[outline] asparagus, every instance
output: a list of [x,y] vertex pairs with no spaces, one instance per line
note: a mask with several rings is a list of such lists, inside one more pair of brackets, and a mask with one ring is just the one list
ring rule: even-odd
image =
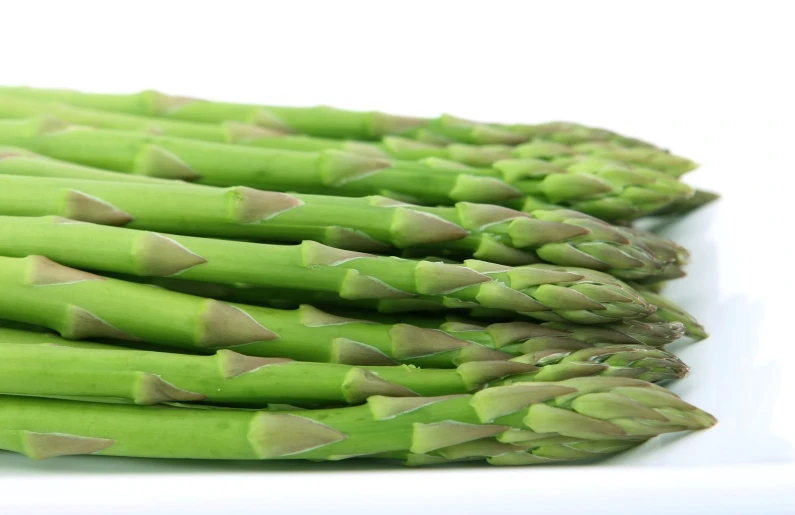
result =
[[12,147],[0,147],[0,175],[13,175],[24,176],[95,180],[102,181],[140,183],[165,186],[183,185],[187,186],[192,184],[177,180],[163,179],[142,175],[128,174],[99,169],[58,160],[39,155],[28,150]]
[[582,212],[607,220],[628,220],[648,215],[677,201],[686,199],[693,195],[692,188],[658,171],[603,159],[586,158],[561,166],[535,159],[517,159],[498,161],[492,169],[474,169],[490,171],[495,170],[497,175],[528,196],[504,204],[523,211],[535,209],[539,199],[561,206],[567,206]]
[[585,215],[564,210],[546,211],[540,210],[528,215],[494,205],[460,203],[454,208],[423,208],[378,197],[355,199],[265,192],[241,187],[227,189],[172,187],[141,184],[0,175],[0,214],[26,216],[58,215],[84,221],[182,234],[279,242],[313,240],[335,247],[353,250],[382,252],[398,247],[417,253],[445,253],[509,264],[524,264],[542,259],[552,263],[604,270],[622,278],[633,279],[670,275],[668,268],[679,268],[676,263],[661,261],[641,244],[634,244],[625,232]]
[[57,119],[46,117],[28,119],[0,120],[0,143],[24,148],[50,157],[114,171],[189,181],[218,186],[247,186],[261,189],[352,196],[382,194],[432,204],[447,204],[458,201],[495,202],[520,197],[521,193],[498,178],[471,174],[428,173],[431,168],[414,162],[401,163],[382,158],[333,150],[314,153],[251,147],[134,132],[68,125]]
[[228,143],[279,149],[317,152],[332,149],[375,157],[414,160],[425,158],[442,158],[474,166],[490,167],[501,160],[526,157],[565,160],[581,154],[645,165],[675,174],[681,174],[694,168],[695,164],[690,161],[653,148],[628,148],[608,142],[591,142],[570,146],[548,141],[537,141],[531,144],[515,147],[500,145],[468,145],[464,144],[434,145],[396,136],[387,136],[379,143],[290,135],[277,129],[269,129],[238,122],[224,122],[217,124],[200,123],[132,115],[77,107],[59,102],[40,101],[15,95],[0,95],[0,118],[27,118],[45,115],[52,116],[69,123],[109,129],[146,132],[220,143]]
[[62,338],[50,332],[38,331],[32,331],[8,327],[4,327],[0,324],[0,345],[5,344],[39,344],[54,345],[87,349],[125,349],[121,347],[107,344],[84,341],[73,341]]
[[[647,316],[651,310],[629,287],[607,275],[584,269],[548,267],[536,265],[512,268],[469,260],[467,266],[428,261],[416,261],[341,250],[310,241],[293,246],[271,245],[170,235],[78,222],[58,217],[0,217],[0,255],[15,257],[41,255],[72,267],[141,276],[172,277],[187,280],[292,290],[309,301],[324,299],[339,302],[362,300],[380,301],[383,306],[434,307],[438,309],[479,306],[528,312],[560,310],[562,319],[590,322],[593,317],[620,319]],[[84,252],[87,245],[92,245],[92,252]]]
[[328,362],[358,365],[393,365],[401,362],[427,367],[448,368],[467,361],[506,360],[513,355],[452,337],[442,332],[404,324],[386,325],[334,316],[308,306],[292,311],[233,304],[173,292],[145,285],[110,279],[59,265],[39,255],[25,258],[0,258],[0,318],[46,327],[69,339],[106,338],[136,343],[143,341],[168,347],[208,353],[218,349],[234,347],[238,353],[263,357],[285,357],[302,361]]
[[693,315],[667,298],[646,288],[641,287],[643,297],[658,306],[657,311],[646,320],[650,322],[680,322],[685,328],[685,335],[697,341],[707,338],[709,335],[703,325],[698,322]]
[[687,374],[687,366],[668,352],[640,345],[604,347],[562,352],[547,351],[521,356],[510,361],[480,361],[461,364],[455,369],[422,369],[410,366],[354,366],[339,364],[300,362],[282,358],[253,357],[222,349],[213,356],[195,356],[147,351],[65,347],[50,344],[4,343],[0,345],[0,394],[71,398],[99,401],[120,400],[137,404],[204,401],[226,405],[284,403],[299,405],[358,404],[373,395],[402,397],[451,395],[476,391],[492,383],[508,384],[537,381],[552,381],[596,375],[635,378],[654,382],[682,377]]
[[[405,303],[401,301],[347,301],[332,295],[308,294],[293,290],[287,292],[264,288],[235,286],[163,277],[140,277],[121,274],[109,274],[113,278],[154,285],[177,292],[243,304],[260,305],[278,309],[297,309],[310,298],[316,306],[321,306],[334,314],[353,319],[363,319],[389,324],[406,323],[421,327],[441,330],[455,337],[516,355],[551,349],[575,350],[596,345],[627,344],[639,344],[656,347],[662,347],[684,336],[685,328],[681,322],[672,322],[626,319],[619,322],[594,324],[582,324],[567,322],[546,322],[540,325],[528,322],[526,318],[513,312],[488,308],[473,308],[467,311],[480,319],[473,319],[445,313],[447,306],[436,304]],[[548,313],[543,319],[554,319]]]
[[286,134],[280,131],[234,121],[215,124],[200,123],[162,118],[155,118],[82,108],[55,101],[42,101],[15,95],[5,95],[0,89],[0,119],[15,119],[28,118],[45,115],[54,117],[78,125],[94,126],[103,128],[146,132],[222,143],[247,144],[260,138],[270,138]]
[[416,138],[482,144],[515,144],[541,137],[570,143],[588,141],[610,141],[626,146],[647,148],[652,146],[636,139],[624,137],[609,131],[571,123],[556,122],[536,125],[503,125],[474,122],[448,115],[432,119],[392,115],[375,111],[361,112],[333,108],[328,106],[298,107],[263,106],[217,102],[178,96],[172,96],[151,90],[133,94],[93,94],[66,90],[1,87],[1,93],[32,99],[60,101],[83,107],[141,115],[213,123],[240,121],[283,132],[289,131],[323,137],[369,140],[376,140],[390,134],[407,134]]
[[[395,452],[426,454],[485,438],[509,439],[513,446],[487,460],[493,464],[528,464],[555,461],[559,455],[545,451],[546,444],[600,442],[617,439],[629,445],[657,434],[710,427],[716,422],[712,416],[688,404],[661,387],[635,379],[598,377],[572,379],[554,383],[524,383],[488,388],[471,395],[395,398],[372,395],[364,405],[320,410],[272,411],[121,405],[7,396],[0,396],[0,448],[21,453],[35,459],[74,454],[92,454],[141,457],[220,459],[296,459],[333,460]],[[578,447],[554,447],[554,451],[570,449],[565,456],[570,459]],[[579,457],[594,457],[586,448],[579,451]]]
[[[685,158],[674,155],[662,150],[651,148],[629,148],[609,142],[590,142],[567,145],[546,139],[538,139],[528,143],[516,146],[500,145],[471,145],[456,143],[435,143],[423,142],[398,136],[386,136],[378,146],[364,147],[360,144],[341,148],[373,154],[379,150],[396,159],[407,160],[417,160],[429,158],[438,158],[450,160],[477,167],[489,167],[502,160],[511,159],[539,159],[558,166],[566,166],[583,157],[605,159],[649,168],[677,177],[696,168],[697,164]],[[326,148],[335,148],[343,143],[315,138],[299,137],[274,137],[264,139],[257,144],[285,148],[289,147],[317,151]]]
[[596,345],[640,345],[654,347],[662,347],[680,338],[684,333],[685,327],[679,322],[662,322],[652,323],[629,320],[608,324],[590,325],[556,322],[548,322],[537,324],[524,321],[511,321],[489,322],[450,314],[445,316],[431,317],[414,314],[388,315],[376,314],[367,311],[345,310],[335,309],[333,313],[353,318],[363,318],[389,324],[406,323],[421,327],[441,330],[457,338],[478,343],[485,346],[516,354],[525,354],[553,350],[558,351],[577,350]]
[[[428,184],[424,181],[420,196],[408,194],[405,186],[393,188],[399,196],[412,196],[413,200],[448,203],[455,200],[466,200],[488,202],[507,200],[520,194],[541,195],[548,201],[567,204],[599,217],[617,219],[641,216],[692,194],[690,188],[660,173],[645,169],[631,169],[603,159],[570,163],[567,168],[538,160],[512,160],[507,158],[521,153],[511,150],[504,152],[505,160],[496,160],[486,164],[496,169],[457,168],[456,164],[432,157],[427,166],[396,162],[391,165],[398,171],[413,172],[407,179],[412,184],[417,177],[415,172],[425,172],[425,181],[432,177],[434,185],[445,183],[440,196],[428,191]],[[81,109],[58,103],[32,101],[17,97],[0,95],[0,118],[24,118],[43,115],[53,115],[66,122],[104,128],[155,133],[221,143],[246,144],[286,150],[316,151],[335,150],[360,154],[378,159],[385,165],[390,154],[368,143],[283,136],[279,133],[256,136],[257,127],[246,128],[184,122],[133,116],[102,111]],[[430,156],[439,155],[462,161],[468,155],[479,155],[490,150],[475,146],[463,151],[455,146],[452,151],[424,153]],[[400,154],[401,147],[410,158],[420,155],[422,147],[412,152],[410,144],[390,140],[383,147],[393,154]],[[389,193],[377,185],[387,172],[374,170],[380,176],[367,179],[376,183],[362,186],[352,194]],[[240,184],[266,188],[287,186],[282,182],[273,186],[257,178]],[[320,192],[334,188],[334,184],[325,184],[319,189],[302,184],[295,187],[308,192]],[[262,159],[281,158],[280,163],[283,167],[289,154],[263,153]],[[82,162],[93,159],[81,151],[76,157],[73,151],[63,155]],[[503,183],[491,181],[488,177],[515,184],[519,191],[512,190]],[[218,151],[234,151],[228,147],[221,147]],[[135,165],[128,165],[123,171],[133,169]],[[36,141],[26,143],[36,148]],[[14,125],[23,130],[24,123]],[[479,183],[475,176],[484,177]]]
[[706,205],[719,199],[720,197],[717,193],[696,189],[692,197],[677,200],[652,214],[659,216],[683,216],[701,208]]

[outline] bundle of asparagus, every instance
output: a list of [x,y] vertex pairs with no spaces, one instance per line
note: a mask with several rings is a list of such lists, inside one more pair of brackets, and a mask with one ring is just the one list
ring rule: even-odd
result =
[[683,276],[689,253],[671,240],[631,227],[630,221],[643,216],[681,216],[714,199],[713,193],[697,192],[678,179],[696,164],[639,140],[576,124],[511,125],[473,122],[450,116],[428,119],[318,107],[288,108],[213,102],[148,92],[131,95],[105,95],[59,90],[0,87],[0,447],[36,459],[75,454],[171,458],[340,460],[350,458],[397,459],[414,466],[483,459],[494,465],[525,465],[600,458],[630,449],[660,434],[710,427],[716,420],[657,384],[686,376],[689,367],[663,347],[685,336],[697,341],[707,333],[691,315],[658,293],[663,281]]

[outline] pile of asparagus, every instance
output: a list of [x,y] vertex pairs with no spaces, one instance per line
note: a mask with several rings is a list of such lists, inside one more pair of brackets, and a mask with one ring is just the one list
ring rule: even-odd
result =
[[683,216],[715,198],[678,180],[697,165],[642,141],[604,130],[568,123],[513,125],[478,123],[449,116],[427,119],[334,109],[256,106],[174,97],[151,91],[126,96],[24,88],[0,88],[0,448],[36,459],[75,454],[168,458],[340,460],[350,458],[398,459],[414,466],[480,459],[499,466],[595,459],[630,449],[660,434],[711,427],[716,419],[657,384],[686,376],[688,367],[663,347],[681,338],[702,339],[707,334],[693,317],[658,293],[663,282],[683,276],[689,253],[673,241],[631,226],[641,216]]

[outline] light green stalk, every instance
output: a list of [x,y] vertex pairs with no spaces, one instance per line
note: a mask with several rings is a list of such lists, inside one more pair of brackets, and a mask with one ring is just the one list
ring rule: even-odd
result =
[[330,150],[319,152],[305,152],[244,146],[134,132],[69,125],[60,120],[47,117],[28,119],[0,120],[0,144],[20,147],[54,158],[104,169],[168,179],[176,179],[218,186],[247,186],[261,189],[347,196],[387,195],[430,204],[448,204],[460,201],[483,202],[498,202],[520,197],[521,193],[498,178],[458,172],[451,174],[429,174],[431,168],[415,162],[394,162],[380,157]]
[[579,350],[593,346],[638,345],[662,347],[680,338],[684,333],[685,327],[680,322],[665,322],[649,323],[630,320],[608,324],[590,325],[556,322],[537,324],[524,321],[510,321],[492,322],[463,317],[453,314],[434,316],[424,316],[416,314],[376,314],[370,311],[345,310],[335,309],[333,313],[353,318],[365,318],[387,324],[406,323],[420,327],[441,330],[457,338],[475,342],[485,346],[516,354],[526,354],[541,351]]
[[[584,324],[557,321],[540,324],[527,322],[525,317],[509,311],[490,308],[472,308],[464,313],[485,311],[489,314],[478,313],[481,319],[467,319],[456,314],[463,305],[423,303],[390,300],[374,301],[361,300],[357,301],[345,300],[336,295],[312,294],[295,290],[279,290],[218,284],[165,277],[140,277],[121,274],[110,274],[115,278],[152,285],[182,293],[232,302],[283,309],[296,309],[309,300],[334,314],[361,320],[369,320],[388,324],[407,323],[421,327],[441,330],[452,336],[516,355],[542,350],[557,349],[575,350],[596,345],[635,344],[662,347],[681,338],[686,330],[681,322],[624,320],[612,323]],[[552,319],[554,314],[544,313],[542,319]],[[483,315],[502,321],[484,320]],[[590,321],[594,313],[587,318],[582,318],[583,323]],[[570,311],[566,316],[574,317]]]
[[15,175],[20,176],[94,180],[112,182],[146,183],[155,185],[170,186],[179,185],[197,187],[202,186],[173,179],[162,179],[148,176],[115,172],[72,163],[42,156],[25,149],[0,146],[0,175]]
[[380,197],[370,197],[358,199],[267,192],[241,187],[227,189],[172,187],[154,185],[0,175],[0,214],[26,216],[58,215],[78,220],[189,235],[281,242],[313,240],[335,247],[353,250],[382,252],[397,248],[410,250],[416,254],[452,254],[508,264],[524,264],[542,259],[551,263],[603,270],[623,278],[636,279],[668,274],[668,269],[677,264],[659,260],[641,245],[635,245],[623,231],[585,215],[565,210],[535,211],[530,215],[493,205],[460,203],[453,207],[428,208],[409,205]]
[[[0,344],[31,344],[54,345],[79,348],[84,349],[124,349],[124,347],[117,346],[101,343],[68,340],[49,332],[24,330],[0,325]],[[4,322],[0,320],[0,324]]]
[[271,403],[287,403],[297,405],[360,404],[373,395],[400,397],[451,395],[476,391],[492,383],[512,384],[517,382],[552,381],[596,375],[636,378],[653,382],[682,377],[687,373],[686,365],[666,351],[638,345],[584,349],[579,351],[538,352],[508,361],[480,361],[461,364],[455,369],[421,369],[409,365],[361,367],[339,364],[299,362],[283,358],[267,358],[248,356],[228,350],[220,350],[213,356],[197,356],[145,351],[93,348],[63,347],[47,343],[1,343],[0,348],[0,394],[69,398],[99,401],[119,401],[141,404],[202,401],[228,405],[263,405]]
[[680,199],[657,211],[652,215],[659,216],[677,216],[681,217],[699,209],[704,206],[713,202],[719,199],[720,195],[713,192],[702,190],[695,190],[694,195],[686,199]]
[[698,166],[695,162],[659,149],[647,147],[637,147],[631,148],[610,142],[598,141],[568,144],[542,139],[516,146],[507,146],[437,145],[416,143],[399,138],[393,138],[388,143],[394,150],[392,155],[403,160],[412,154],[415,159],[423,157],[441,157],[477,166],[487,166],[504,159],[540,159],[555,165],[565,167],[578,162],[584,158],[620,162],[660,171],[674,177],[678,177]]
[[[595,158],[625,163],[655,170],[677,177],[696,168],[697,164],[685,158],[674,155],[662,150],[649,147],[640,147],[630,148],[608,142],[594,142],[567,144],[559,143],[543,137],[528,143],[516,146],[504,145],[470,145],[458,143],[440,143],[424,142],[397,136],[386,136],[378,146],[358,147],[359,151],[373,153],[374,149],[382,151],[396,159],[407,160],[419,160],[429,158],[438,158],[450,160],[477,167],[489,167],[502,160],[511,159],[539,159],[558,166],[566,166],[584,158]],[[317,151],[326,148],[335,148],[332,140],[292,137],[279,138],[275,136],[268,138],[270,145],[282,145],[284,149],[291,145],[301,145],[300,149]],[[350,151],[357,151],[356,147],[349,146]]]
[[540,199],[557,205],[564,206],[607,220],[629,220],[648,215],[678,200],[684,200],[693,195],[694,189],[658,171],[609,160],[593,158],[587,158],[561,166],[536,159],[518,159],[498,161],[492,169],[477,169],[482,170],[497,170],[498,176],[529,197],[505,203],[515,209],[524,210],[534,209],[533,203]]
[[686,329],[685,334],[696,341],[707,338],[709,335],[703,325],[698,322],[694,316],[689,313],[684,309],[667,298],[646,288],[641,287],[644,298],[658,306],[657,311],[646,320],[653,323],[664,321],[665,322],[678,322],[684,325]]
[[46,327],[69,339],[111,339],[136,342],[143,341],[168,347],[210,353],[218,349],[233,348],[240,353],[264,357],[285,357],[302,361],[342,363],[356,365],[393,365],[401,362],[430,367],[447,368],[469,361],[510,359],[512,355],[451,337],[445,333],[404,324],[386,325],[334,316],[308,306],[292,311],[279,310],[221,302],[143,285],[110,279],[59,265],[43,257],[33,256],[26,258],[0,258],[0,318]]
[[263,106],[210,101],[192,98],[166,95],[152,90],[133,94],[95,94],[66,90],[5,87],[0,92],[30,99],[60,101],[87,108],[141,115],[213,123],[239,121],[283,132],[289,131],[323,137],[366,140],[377,140],[387,135],[404,134],[421,140],[440,141],[455,141],[478,144],[515,144],[541,137],[567,143],[595,141],[608,141],[628,147],[654,147],[637,139],[624,137],[613,132],[572,123],[556,122],[534,125],[514,125],[481,123],[446,115],[431,119],[393,115],[375,111],[361,112],[333,108],[328,106],[298,107]]
[[[561,166],[535,159],[510,159],[524,153],[510,147],[499,153],[494,147],[458,145],[440,149],[410,140],[389,139],[380,147],[365,143],[296,136],[262,130],[239,123],[216,125],[152,118],[79,108],[56,102],[38,102],[15,96],[0,95],[0,118],[25,118],[48,115],[70,123],[99,128],[141,132],[214,142],[240,144],[284,150],[323,152],[329,150],[355,153],[381,161],[381,169],[371,171],[378,176],[366,178],[369,182],[354,190],[340,192],[358,195],[391,193],[419,202],[448,203],[457,200],[489,202],[504,202],[522,193],[535,196],[607,219],[626,219],[642,216],[692,194],[692,189],[660,172],[638,167],[633,168],[602,158],[577,161]],[[269,189],[288,186],[282,182],[268,184],[261,174],[238,184],[223,184],[213,179],[213,183],[220,185],[249,185]],[[417,163],[393,162],[387,171],[390,154],[406,154],[409,158],[430,157]],[[282,166],[289,165],[289,154],[263,152],[260,160],[279,159]],[[336,187],[325,182],[320,188],[297,184],[298,191],[323,193]],[[406,185],[390,182],[385,189],[381,183],[401,171],[406,173]],[[89,133],[101,139],[106,152],[109,141],[118,143],[119,135],[112,137],[101,131]],[[78,156],[73,151],[68,154],[70,160],[96,163],[82,151]],[[408,193],[417,178],[417,172],[425,175],[420,192]],[[13,137],[12,127],[27,133],[26,121],[8,126],[8,137]],[[478,169],[459,166],[458,160],[488,168]],[[483,154],[490,156],[501,154],[503,158],[484,163]],[[240,157],[232,148],[220,147],[216,150]],[[24,144],[35,148],[39,142],[34,140]],[[179,155],[189,155],[190,146]],[[505,183],[511,183],[518,191],[510,189]],[[428,181],[439,190],[429,188]],[[135,167],[129,164],[123,171]],[[263,165],[256,163],[258,172]],[[141,139],[127,138],[140,143]],[[357,181],[365,178],[349,177]]]
[[294,246],[272,245],[180,236],[84,223],[58,217],[0,217],[0,255],[15,257],[40,255],[72,267],[147,277],[164,277],[223,284],[267,287],[273,291],[295,290],[295,295],[308,301],[324,300],[343,304],[347,301],[374,301],[385,309],[465,308],[479,306],[525,312],[531,316],[537,311],[543,319],[552,310],[552,318],[586,322],[645,317],[653,311],[625,284],[607,275],[590,270],[533,265],[511,268],[470,260],[461,266],[429,261],[416,261],[341,250],[310,241]]
[[628,445],[662,433],[711,427],[716,419],[660,387],[634,379],[597,377],[572,379],[554,383],[525,383],[489,388],[471,395],[396,398],[373,396],[362,406],[318,410],[268,411],[120,405],[6,396],[0,397],[0,447],[38,459],[71,454],[90,454],[166,458],[233,459],[296,459],[333,460],[395,452],[429,454],[466,443],[492,437],[512,444],[499,453],[487,452],[491,464],[531,464],[598,455],[585,448],[559,446],[560,442],[572,443],[620,440]]

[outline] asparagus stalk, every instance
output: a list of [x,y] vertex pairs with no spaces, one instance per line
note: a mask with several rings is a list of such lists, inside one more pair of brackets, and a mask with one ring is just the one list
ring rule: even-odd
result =
[[58,101],[37,100],[17,95],[7,95],[0,92],[0,119],[19,119],[47,115],[78,125],[82,125],[121,130],[138,131],[223,143],[245,144],[260,138],[273,137],[287,134],[281,131],[233,121],[213,124],[132,115],[77,107]]
[[185,97],[171,96],[151,90],[133,94],[95,94],[64,90],[3,87],[0,92],[30,99],[62,101],[82,107],[140,115],[213,123],[240,121],[283,132],[288,131],[323,137],[368,140],[376,140],[390,134],[407,134],[421,139],[448,140],[478,144],[515,144],[541,137],[568,143],[588,141],[611,141],[629,147],[654,148],[650,144],[609,131],[571,123],[557,122],[534,125],[500,125],[475,122],[447,115],[432,119],[392,115],[375,111],[361,112],[333,108],[327,106],[299,107],[262,106],[210,101]]
[[596,375],[637,378],[642,380],[657,381],[684,377],[688,367],[674,356],[664,351],[640,345],[584,349],[579,351],[543,352],[518,357],[511,361],[482,361],[465,363],[454,369],[421,369],[407,365],[359,367],[340,364],[299,362],[283,358],[264,358],[248,356],[228,350],[220,350],[213,356],[194,356],[158,352],[94,348],[86,349],[45,344],[0,343],[0,394],[77,398],[97,401],[120,400],[137,404],[203,401],[230,405],[281,403],[298,405],[327,404],[359,404],[372,395],[399,397],[451,395],[476,391],[493,382],[508,384],[537,381],[552,381]]
[[180,185],[200,187],[191,183],[169,179],[163,179],[143,175],[129,174],[110,171],[67,162],[45,157],[27,150],[14,147],[0,147],[0,175],[9,175],[93,180],[114,182],[144,183],[153,185],[170,186]]
[[[538,265],[510,268],[469,260],[467,266],[428,261],[415,261],[340,250],[309,241],[293,246],[271,245],[170,235],[79,222],[57,217],[0,217],[0,255],[15,257],[41,255],[72,267],[141,276],[172,277],[179,279],[236,285],[241,284],[297,291],[299,298],[337,302],[364,300],[383,301],[384,307],[407,306],[416,310],[433,304],[438,309],[479,306],[532,312],[558,310],[562,319],[589,322],[595,317],[599,321],[647,316],[652,311],[629,287],[607,275],[585,269],[544,267]],[[92,245],[92,252],[84,252],[87,245]]]
[[539,199],[561,206],[565,206],[607,220],[629,220],[648,215],[677,201],[689,198],[695,192],[692,188],[663,173],[654,170],[603,159],[585,158],[562,166],[536,159],[515,159],[498,161],[492,169],[474,169],[490,171],[496,170],[501,178],[529,197],[504,203],[518,210],[533,210]]
[[[542,197],[547,201],[569,205],[579,210],[607,219],[624,219],[642,216],[692,194],[692,189],[662,173],[642,168],[633,168],[603,159],[591,159],[562,166],[539,160],[509,159],[522,153],[507,146],[502,159],[482,164],[493,168],[468,168],[434,157],[417,164],[394,162],[392,169],[411,173],[407,180],[413,182],[418,171],[426,175],[420,195],[407,193],[406,187],[397,187],[394,193],[404,197],[412,196],[414,201],[423,201],[448,203],[455,200],[491,202],[505,201],[522,193]],[[269,133],[257,135],[257,127],[224,126],[150,118],[77,108],[61,103],[32,101],[18,97],[0,95],[0,118],[25,118],[46,115],[55,116],[66,122],[100,128],[145,132],[222,143],[243,144],[277,149],[322,152],[328,150],[350,152],[387,162],[390,154],[405,154],[413,158],[423,154],[422,148],[434,150],[433,146],[391,139],[380,148],[363,142],[352,142]],[[437,156],[473,162],[483,153],[496,155],[493,147],[482,148],[459,145],[448,151],[423,152],[428,156]],[[356,195],[389,193],[377,185],[388,172],[374,170],[380,176],[367,179],[376,182],[351,192]],[[240,184],[266,188],[286,186],[281,182],[274,186],[257,178]],[[428,179],[433,179],[433,184],[445,184],[443,194],[435,196],[428,188]],[[335,186],[327,184],[320,190],[302,184],[295,187],[308,192],[322,192]],[[76,157],[71,151],[67,157],[81,162],[93,159],[82,152]],[[290,154],[262,153],[262,159],[285,158]],[[488,178],[498,179],[517,187],[517,191]],[[218,151],[233,152],[229,147],[220,147]],[[26,143],[36,148],[36,140]],[[129,164],[122,171],[135,168]],[[478,182],[473,176],[485,178]],[[17,129],[23,130],[24,121]]]
[[[520,167],[533,174],[527,179],[504,178],[509,182],[516,181],[515,187],[529,192],[527,196],[500,203],[514,209],[531,213],[537,210],[558,209],[562,206],[568,206],[605,220],[627,220],[651,213],[658,214],[658,208],[692,193],[691,188],[652,171],[650,177],[628,170],[607,166],[600,176],[596,170],[585,173],[574,172],[539,161],[525,160]],[[114,172],[66,162],[38,155],[28,150],[11,147],[0,147],[0,174],[100,180],[116,182],[131,182],[167,185],[182,184],[192,184],[142,175]],[[449,164],[443,164],[445,169],[439,170],[437,161],[428,160],[423,164],[418,165],[428,176],[440,173],[452,175],[456,173],[501,176],[500,170],[472,169],[452,171]],[[512,162],[501,162],[499,166],[520,163],[516,160]],[[538,174],[529,170],[539,168]],[[669,187],[666,183],[673,183],[673,187]]]
[[334,316],[308,306],[292,311],[232,304],[173,292],[145,285],[110,279],[59,265],[38,255],[25,258],[0,258],[0,318],[51,328],[67,339],[105,338],[134,342],[143,341],[168,347],[207,353],[230,347],[243,354],[265,357],[285,357],[302,361],[328,362],[358,365],[393,365],[402,362],[427,367],[447,368],[469,361],[510,359],[512,355],[449,336],[445,333],[404,324],[386,325]]
[[654,302],[658,309],[655,313],[645,320],[653,323],[658,322],[678,322],[684,325],[685,329],[685,335],[697,341],[707,338],[709,335],[704,327],[689,313],[686,310],[662,295],[654,292],[647,288],[642,288],[642,296],[650,302]]
[[[475,312],[476,320],[446,313],[447,306],[433,303],[411,303],[391,300],[373,301],[349,301],[333,295],[303,294],[299,291],[225,285],[165,277],[140,277],[121,274],[110,274],[114,278],[154,285],[177,292],[243,304],[260,305],[278,309],[297,309],[310,298],[315,304],[343,317],[389,324],[406,323],[420,327],[441,330],[455,337],[516,355],[551,349],[575,350],[596,345],[627,344],[639,344],[656,347],[662,347],[682,337],[686,330],[681,322],[672,322],[626,319],[619,322],[594,324],[582,324],[567,322],[546,322],[540,325],[528,322],[526,318],[509,311],[486,308],[473,308],[466,313]],[[501,321],[484,321],[483,316],[496,318]],[[482,315],[477,311],[487,311],[489,315]],[[555,318],[546,314],[545,319]]]
[[621,440],[629,444],[663,433],[710,427],[716,422],[712,416],[688,404],[661,387],[635,379],[597,377],[572,379],[554,383],[524,383],[488,388],[471,395],[396,398],[373,396],[360,406],[317,410],[269,411],[121,405],[7,396],[0,397],[0,448],[21,453],[35,459],[74,454],[84,454],[168,458],[233,459],[295,459],[334,460],[393,452],[427,454],[469,442],[494,437],[512,441],[513,447],[487,460],[494,464],[528,464],[554,461],[556,456],[539,443],[582,442]]
[[716,193],[703,190],[695,190],[694,195],[685,199],[679,199],[655,212],[654,215],[663,216],[683,216],[701,208],[706,205],[719,199],[721,197]]
[[609,142],[591,142],[570,146],[548,141],[537,141],[531,144],[515,147],[500,145],[469,145],[463,144],[435,145],[395,136],[387,136],[379,143],[290,135],[277,129],[268,129],[238,122],[223,122],[219,124],[200,123],[132,115],[77,107],[59,102],[40,101],[15,95],[0,95],[0,118],[28,118],[45,115],[55,117],[68,123],[115,130],[138,131],[219,143],[228,143],[278,149],[318,152],[332,149],[375,157],[414,160],[426,158],[440,158],[480,167],[490,167],[501,160],[528,157],[567,161],[580,154],[647,166],[678,175],[694,168],[695,164],[690,161],[653,148],[629,148]]
[[592,346],[635,345],[662,347],[680,338],[684,333],[685,327],[679,322],[664,322],[650,323],[630,320],[609,324],[589,325],[555,322],[539,324],[522,321],[511,321],[491,322],[463,317],[453,314],[436,317],[432,317],[413,314],[389,315],[375,314],[369,311],[345,310],[335,309],[334,313],[353,318],[365,318],[387,324],[406,323],[420,327],[441,330],[457,338],[479,343],[488,347],[517,354],[525,354],[553,350],[557,351],[578,350]]
[[0,344],[30,344],[53,345],[86,349],[124,349],[124,347],[117,346],[101,343],[67,340],[49,332],[35,331],[0,326]]
[[392,162],[384,158],[331,150],[315,153],[252,147],[133,132],[69,125],[55,118],[40,117],[20,120],[0,120],[0,143],[24,148],[54,158],[114,171],[190,181],[217,186],[247,186],[261,189],[352,196],[383,194],[431,204],[447,204],[458,201],[489,202],[503,201],[522,196],[519,191],[497,178],[472,174],[427,173],[432,168],[413,162]]
[[0,175],[0,214],[26,216],[57,215],[84,221],[190,235],[282,242],[312,240],[339,248],[363,251],[385,251],[398,247],[420,254],[445,253],[509,264],[525,264],[541,258],[551,263],[603,270],[624,278],[669,277],[671,268],[678,269],[680,265],[660,260],[641,244],[634,244],[625,232],[585,215],[564,210],[548,211],[539,210],[529,215],[493,205],[461,203],[451,208],[427,208],[404,204],[379,197],[356,199],[266,192],[240,187],[227,189],[171,187],[141,184]]
[[[697,164],[685,158],[674,155],[666,151],[648,147],[629,148],[609,142],[595,142],[577,143],[569,145],[545,139],[537,139],[532,142],[515,146],[503,145],[471,145],[456,143],[439,143],[423,142],[399,136],[386,136],[378,146],[365,147],[352,145],[347,147],[352,152],[358,151],[371,153],[382,151],[396,159],[407,160],[418,160],[430,158],[438,158],[450,160],[477,167],[489,167],[502,160],[515,159],[534,159],[543,160],[553,165],[565,167],[583,157],[604,159],[649,168],[677,177],[696,168]],[[301,137],[279,137],[273,136],[261,141],[258,145],[264,145],[268,142],[269,146],[317,151],[327,148],[337,148],[334,143],[341,145],[345,144],[335,140]]]

